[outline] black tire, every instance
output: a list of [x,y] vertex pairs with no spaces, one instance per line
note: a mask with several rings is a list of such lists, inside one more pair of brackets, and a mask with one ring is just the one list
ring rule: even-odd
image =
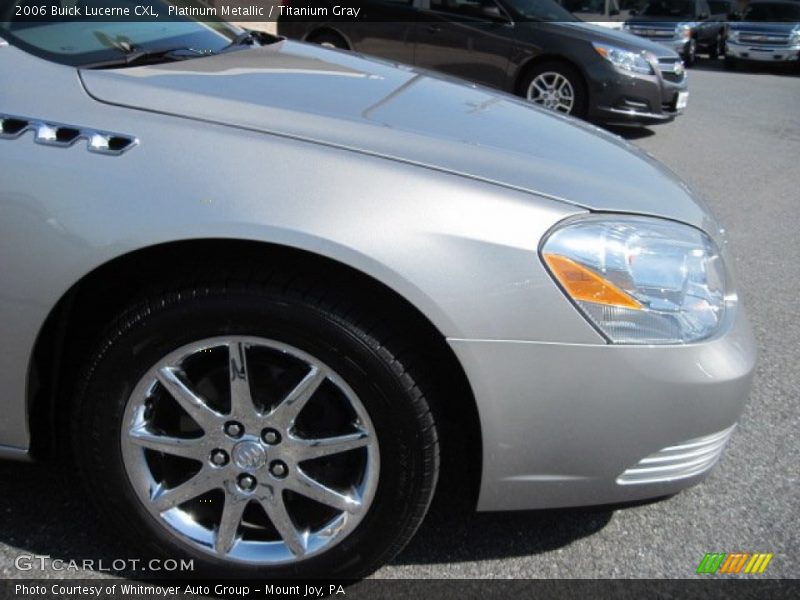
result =
[[[100,511],[114,524],[119,532],[149,556],[194,559],[196,576],[213,574],[250,577],[364,577],[398,553],[412,537],[428,509],[438,477],[439,447],[436,426],[426,398],[414,379],[414,346],[379,318],[355,304],[304,284],[287,285],[284,277],[273,283],[231,285],[208,283],[155,294],[127,309],[108,329],[95,356],[89,362],[72,411],[72,432],[78,467]],[[380,473],[374,499],[362,521],[348,536],[326,551],[286,566],[249,566],[218,559],[170,533],[146,508],[137,496],[124,467],[120,439],[123,414],[131,392],[142,374],[169,352],[190,342],[221,335],[251,335],[279,341],[317,357],[337,372],[358,395],[373,424],[380,450]]]
[[724,36],[720,33],[717,37],[714,43],[710,48],[709,55],[711,59],[718,59],[720,55],[724,55]]
[[690,41],[688,46],[684,52],[682,57],[685,65],[688,67],[694,65],[696,59],[697,49],[697,45],[696,41],[693,37]]
[[724,65],[725,69],[730,70],[737,70],[739,65],[738,61],[736,58],[729,56],[725,56]]
[[528,99],[527,93],[533,81],[542,74],[550,72],[557,73],[568,80],[574,91],[574,101],[573,108],[568,114],[581,118],[585,118],[588,112],[589,102],[589,94],[583,78],[578,70],[570,64],[560,61],[548,61],[535,65],[527,70],[520,80],[516,93],[523,98]]
[[307,41],[327,47],[347,50],[351,50],[346,40],[340,35],[334,32],[325,31],[312,34],[308,37]]

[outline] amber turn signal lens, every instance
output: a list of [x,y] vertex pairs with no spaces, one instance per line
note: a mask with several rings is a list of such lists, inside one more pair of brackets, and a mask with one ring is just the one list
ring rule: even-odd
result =
[[554,254],[544,253],[544,259],[553,274],[569,295],[574,300],[627,308],[634,310],[641,310],[642,306],[638,301],[612,283],[606,280],[591,270],[566,257]]

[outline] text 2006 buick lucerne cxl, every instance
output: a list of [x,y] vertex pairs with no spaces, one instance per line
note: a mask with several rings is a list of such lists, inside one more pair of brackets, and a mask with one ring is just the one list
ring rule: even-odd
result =
[[477,510],[492,511],[614,503],[669,495],[700,481],[719,458],[747,399],[755,358],[754,341],[737,293],[721,227],[688,187],[654,160],[613,135],[499,92],[466,85],[346,52],[246,32],[225,24],[15,20],[12,1],[0,17],[0,275],[1,387],[0,456],[13,459],[69,457],[97,508],[139,549],[194,560],[198,570],[248,576],[363,576],[388,560],[410,540],[450,468],[474,483]]

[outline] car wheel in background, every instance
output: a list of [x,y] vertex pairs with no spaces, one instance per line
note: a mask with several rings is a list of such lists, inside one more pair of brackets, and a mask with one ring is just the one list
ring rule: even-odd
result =
[[403,334],[352,303],[313,289],[289,290],[287,286],[239,287],[210,283],[154,295],[130,307],[108,330],[89,364],[73,410],[73,438],[80,471],[98,507],[137,545],[150,553],[194,559],[198,572],[265,577],[362,577],[393,557],[413,535],[426,512],[437,480],[439,455],[437,433],[429,406],[412,373],[413,346],[403,341]]
[[560,113],[583,117],[587,113],[588,95],[585,84],[581,75],[574,67],[568,64],[556,61],[550,61],[536,65],[529,70],[521,80],[519,88],[520,95],[532,102],[543,107]]
[[306,41],[321,45],[324,47],[348,50],[350,49],[348,44],[342,36],[334,32],[321,32],[309,35]]
[[723,35],[720,33],[717,37],[714,44],[712,46],[709,53],[711,59],[717,59],[725,53],[725,43]]
[[697,44],[695,38],[691,38],[688,43],[684,51],[683,58],[684,62],[687,67],[693,65],[696,60],[697,48]]

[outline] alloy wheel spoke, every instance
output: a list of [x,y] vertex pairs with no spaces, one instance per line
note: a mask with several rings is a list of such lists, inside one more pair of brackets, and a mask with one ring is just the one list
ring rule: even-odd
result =
[[237,498],[231,494],[226,494],[225,500],[219,526],[216,532],[215,539],[215,551],[219,554],[226,555],[231,551],[236,541],[238,530],[246,507],[250,499]]
[[296,557],[302,557],[306,552],[306,543],[304,537],[297,529],[290,517],[282,495],[282,490],[275,490],[273,494],[270,498],[262,498],[260,502],[268,517],[286,545]]
[[313,479],[298,469],[292,481],[286,483],[287,487],[293,491],[325,505],[341,511],[356,514],[361,510],[362,504],[360,499],[354,498],[343,494],[329,488],[323,484]]
[[231,403],[231,415],[243,418],[250,415],[255,410],[252,399],[249,374],[247,363],[246,350],[246,344],[239,342],[228,343],[229,357],[230,391]]
[[295,439],[294,441],[298,448],[298,461],[309,460],[315,459],[346,452],[356,449],[366,447],[369,443],[369,434],[363,430],[355,433],[333,437],[313,439]]
[[174,456],[193,459],[202,460],[203,442],[203,438],[180,438],[155,434],[147,431],[143,426],[129,431],[129,437],[132,442],[146,449]]
[[157,377],[160,383],[199,426],[205,430],[215,422],[224,417],[212,409],[181,380],[176,369],[172,367],[164,367],[159,369]]
[[325,380],[327,376],[322,370],[313,365],[310,370],[297,386],[290,392],[278,406],[273,413],[273,418],[288,430],[297,417],[320,386]]
[[152,500],[154,506],[160,513],[180,505],[218,487],[220,487],[216,477],[204,469],[183,483],[173,488],[165,489],[160,489]]

